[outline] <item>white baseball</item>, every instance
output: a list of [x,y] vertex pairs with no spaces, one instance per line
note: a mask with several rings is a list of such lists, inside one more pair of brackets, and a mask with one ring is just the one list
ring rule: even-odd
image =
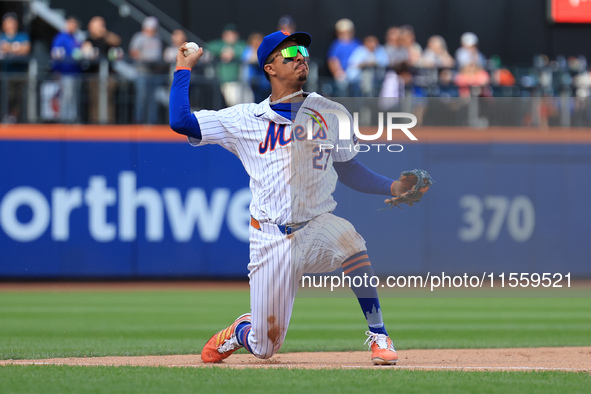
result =
[[188,49],[184,50],[184,56],[186,57],[193,53],[195,53],[198,51],[199,47],[195,42],[190,42],[185,45],[185,47]]

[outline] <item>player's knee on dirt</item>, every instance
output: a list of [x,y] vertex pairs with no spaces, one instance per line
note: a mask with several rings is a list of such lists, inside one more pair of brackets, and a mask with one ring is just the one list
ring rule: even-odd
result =
[[273,313],[265,317],[253,320],[253,324],[248,339],[248,349],[255,357],[262,359],[268,359],[278,352],[285,338],[289,321],[289,314],[283,314]]
[[281,343],[274,342],[269,339],[267,339],[264,346],[257,346],[252,349],[252,354],[260,359],[268,359],[272,357],[276,353],[277,353],[281,346]]
[[273,348],[269,348],[264,351],[260,352],[253,351],[253,355],[260,359],[268,359],[272,357],[276,352]]
[[259,336],[260,341],[255,340],[253,344],[252,340],[250,343],[251,353],[258,358],[263,359],[267,359],[271,357],[278,352],[285,338],[285,333],[281,332],[277,327],[273,325],[268,325],[267,335],[261,338]]

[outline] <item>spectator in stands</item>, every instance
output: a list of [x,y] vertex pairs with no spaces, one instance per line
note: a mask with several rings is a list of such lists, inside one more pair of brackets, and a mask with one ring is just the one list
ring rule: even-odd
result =
[[415,75],[413,75],[414,69],[410,67],[407,62],[402,62],[395,67],[388,70],[385,76],[380,90],[378,103],[380,110],[402,110],[406,111],[409,107],[411,111],[416,117],[418,126],[422,124],[423,118],[427,104],[427,92],[424,86],[414,83]]
[[51,54],[53,61],[53,70],[63,74],[78,74],[81,70],[79,61],[81,58],[81,54],[80,50],[81,44],[77,35],[79,27],[79,23],[77,18],[73,16],[69,16],[65,22],[65,27],[63,31],[58,33],[53,39],[51,47]]
[[294,19],[289,15],[283,15],[278,21],[277,31],[278,30],[286,31],[291,34],[296,31],[296,24]]
[[135,60],[137,75],[135,82],[136,97],[135,100],[135,113],[134,117],[136,123],[141,123],[156,124],[158,117],[158,103],[155,97],[155,92],[158,86],[162,84],[162,76],[156,74],[162,71],[163,44],[161,39],[157,32],[159,25],[158,18],[151,16],[145,18],[142,23],[142,30],[133,35],[129,46],[129,55]]
[[450,69],[442,69],[438,75],[438,90],[439,88],[438,95],[440,97],[458,97],[459,93],[458,92],[458,87],[454,83],[454,72]]
[[449,54],[445,40],[442,36],[434,35],[429,38],[427,46],[417,64],[419,67],[432,68],[453,68],[455,65],[455,59]]
[[112,48],[119,48],[121,44],[121,39],[119,35],[107,30],[104,18],[100,16],[95,16],[90,19],[87,27],[88,29],[88,35],[87,39],[82,46],[88,48],[89,44],[93,48],[95,48],[94,52],[99,52],[95,54],[97,58],[106,58],[110,57],[109,54]]
[[394,68],[404,62],[408,62],[409,58],[408,50],[402,45],[402,38],[401,29],[395,26],[391,26],[387,31],[386,36],[386,40],[384,48],[388,55],[389,59],[389,67]]
[[18,32],[18,18],[16,14],[8,11],[2,18],[2,33],[0,36],[0,58],[5,59],[10,59],[11,57],[26,56],[30,54],[30,42],[29,35],[25,32]]
[[350,85],[352,96],[356,97],[365,96],[376,96],[375,88],[377,81],[382,79],[385,69],[388,65],[389,60],[386,51],[380,44],[376,36],[371,35],[364,38],[363,45],[357,47],[352,53],[349,59],[347,69],[347,79]]
[[491,73],[492,80],[495,85],[503,87],[510,87],[515,85],[516,80],[512,73],[506,68],[498,68]]
[[63,122],[74,122],[78,120],[78,101],[80,86],[80,81],[79,76],[81,72],[81,64],[80,66],[81,53],[80,49],[81,43],[78,38],[79,23],[77,18],[73,16],[69,16],[66,20],[64,30],[56,35],[52,41],[51,50],[51,56],[53,60],[53,64],[52,68],[55,74],[59,79],[60,88],[59,93],[59,119]]
[[260,102],[270,95],[271,91],[271,86],[265,75],[264,71],[260,69],[257,54],[257,50],[263,39],[263,34],[254,32],[250,35],[247,41],[248,44],[243,53],[242,59],[243,63],[243,80],[249,85],[253,93],[255,102]]
[[408,54],[408,64],[411,66],[416,66],[418,62],[422,55],[422,47],[416,41],[414,29],[411,25],[405,25],[400,28],[401,39],[400,40],[402,45],[406,50]]
[[[1,72],[11,73],[26,72],[27,68],[26,63],[26,57],[30,52],[30,41],[27,33],[18,31],[18,18],[15,13],[9,12],[4,15],[2,19],[2,33],[0,36],[0,58],[2,62]],[[14,123],[20,120],[21,105],[25,83],[24,79],[17,76],[11,76],[8,80],[8,112],[2,115],[2,123]]]
[[406,96],[406,84],[412,81],[412,75],[410,72],[407,62],[404,61],[399,63],[393,68],[389,68],[385,75],[380,89],[378,102],[380,110],[387,110],[400,109],[401,101]]
[[224,27],[220,38],[209,43],[207,47],[209,52],[211,52],[217,62],[216,71],[222,93],[228,107],[246,101],[243,93],[247,92],[240,81],[240,71],[242,56],[246,44],[240,37],[236,25],[229,23]]
[[[104,18],[100,16],[95,16],[90,19],[87,27],[88,31],[88,36],[86,41],[82,44],[81,48],[84,58],[92,61],[86,72],[92,75],[89,81],[89,123],[100,123],[99,112],[100,83],[99,74],[100,62],[109,59],[116,60],[121,54],[120,46],[121,44],[121,38],[116,34],[107,30]],[[107,123],[114,123],[115,117],[115,105],[114,94],[116,87],[116,82],[113,77],[109,77],[107,83]]]
[[478,63],[474,62],[463,67],[453,80],[458,87],[460,97],[481,96],[491,96],[487,86],[490,84],[490,77],[487,71],[482,68]]
[[175,29],[171,35],[171,45],[167,47],[164,51],[164,55],[163,56],[166,63],[172,64],[176,63],[176,56],[180,46],[187,41],[186,33],[181,29]]
[[422,116],[425,106],[425,88],[414,83],[415,76],[413,67],[417,66],[422,54],[422,47],[416,42],[414,28],[409,25],[404,25],[399,28],[395,27],[388,29],[386,36],[386,49],[389,55],[390,61],[390,66],[388,71],[385,76],[381,87],[379,104],[381,108],[395,107],[400,105],[399,97],[405,96],[407,92],[413,97],[412,106],[413,112],[417,117],[418,125],[422,120]]
[[336,95],[341,96],[346,96],[348,88],[347,77],[346,73],[350,56],[357,47],[361,45],[360,41],[355,38],[355,28],[353,23],[350,19],[344,18],[335,23],[336,38],[330,45],[327,56],[328,67],[330,72],[334,79],[336,86]]
[[461,37],[461,47],[457,50],[455,55],[456,59],[457,66],[460,70],[469,65],[474,64],[483,69],[486,65],[486,60],[483,55],[478,49],[478,37],[474,33],[470,32],[465,32]]

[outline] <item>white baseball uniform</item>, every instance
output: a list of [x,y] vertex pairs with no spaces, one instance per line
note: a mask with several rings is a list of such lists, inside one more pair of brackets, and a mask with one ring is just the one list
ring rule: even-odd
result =
[[[198,119],[202,136],[201,141],[189,136],[189,142],[195,146],[218,144],[236,155],[242,162],[250,178],[252,197],[250,212],[253,219],[250,231],[250,256],[249,271],[251,299],[252,326],[248,338],[248,343],[254,355],[261,358],[271,357],[280,347],[285,337],[300,279],[303,274],[335,271],[349,257],[366,250],[365,242],[349,222],[332,214],[337,204],[332,196],[336,186],[337,175],[332,165],[333,160],[339,162],[350,161],[356,155],[352,131],[348,140],[338,139],[339,126],[337,116],[330,114],[319,115],[324,110],[339,110],[351,116],[342,106],[311,92],[305,99],[293,122],[272,110],[267,99],[258,104],[241,104],[218,111],[205,110],[193,113]],[[291,226],[297,230],[288,235],[284,226]],[[308,139],[308,128],[311,123],[314,127]]]

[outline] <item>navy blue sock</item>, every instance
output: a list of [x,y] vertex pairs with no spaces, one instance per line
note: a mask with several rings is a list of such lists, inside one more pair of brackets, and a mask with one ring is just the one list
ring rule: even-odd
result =
[[[361,252],[352,256],[342,264],[345,276],[351,278],[351,288],[357,297],[360,305],[368,324],[369,330],[374,333],[388,335],[384,325],[378,296],[377,289],[369,284],[370,279],[374,274],[367,252]],[[360,287],[354,285],[362,283]],[[367,286],[362,285],[367,284]]]

